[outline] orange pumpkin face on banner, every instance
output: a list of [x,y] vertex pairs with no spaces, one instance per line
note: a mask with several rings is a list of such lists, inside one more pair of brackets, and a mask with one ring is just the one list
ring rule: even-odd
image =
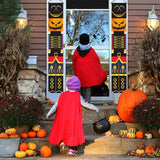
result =
[[112,31],[126,31],[126,18],[112,18]]
[[48,21],[48,30],[51,31],[63,31],[63,18],[49,18]]

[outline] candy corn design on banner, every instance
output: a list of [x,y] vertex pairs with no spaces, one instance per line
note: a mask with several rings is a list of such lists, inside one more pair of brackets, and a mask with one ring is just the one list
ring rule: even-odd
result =
[[63,3],[48,3],[48,44],[48,69],[47,73],[48,79],[48,89],[49,93],[59,93],[63,92]]
[[113,3],[111,4],[112,14],[111,26],[112,36],[112,60],[111,58],[112,68],[112,92],[116,93],[120,93],[125,90],[126,90],[127,72],[127,61],[126,48],[127,42],[126,44],[127,30],[127,10],[126,8],[127,4],[125,3]]

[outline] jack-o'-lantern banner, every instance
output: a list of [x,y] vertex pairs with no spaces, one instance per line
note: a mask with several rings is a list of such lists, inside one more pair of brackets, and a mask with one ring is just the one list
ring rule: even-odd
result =
[[63,3],[49,3],[48,10],[48,35],[49,40],[48,51],[48,91],[51,93],[59,93],[63,92],[63,44],[62,46],[63,42]]
[[112,3],[112,19],[111,23],[112,35],[112,92],[116,93],[120,93],[126,89],[127,70],[127,66],[126,47],[126,38],[127,28],[127,24],[126,13],[127,15],[126,3]]

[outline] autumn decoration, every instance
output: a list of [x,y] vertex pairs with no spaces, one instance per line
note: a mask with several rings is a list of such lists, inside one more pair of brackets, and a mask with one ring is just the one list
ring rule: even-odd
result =
[[37,137],[42,138],[46,137],[47,133],[45,129],[41,129],[37,131]]
[[141,139],[145,138],[144,137],[144,132],[142,131],[137,131],[136,134],[136,138]]
[[46,146],[42,146],[40,150],[40,153],[42,157],[50,157],[52,153],[52,151],[50,147]]
[[135,106],[142,102],[146,99],[147,99],[147,97],[145,93],[143,91],[139,90],[135,90],[135,91],[131,89],[126,89],[128,90],[123,91],[120,96],[118,102],[118,113],[121,119],[126,122],[135,122],[135,120],[133,116],[132,117],[132,112]]
[[112,123],[116,123],[120,122],[120,117],[117,115],[111,115],[113,116],[109,116],[109,122]]

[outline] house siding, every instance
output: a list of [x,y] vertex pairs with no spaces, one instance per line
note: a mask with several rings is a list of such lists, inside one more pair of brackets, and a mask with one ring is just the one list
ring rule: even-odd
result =
[[[38,66],[43,69],[46,70],[46,16],[46,0],[22,0],[23,8],[27,11],[29,24],[33,24],[31,35],[31,43],[29,55],[32,56],[38,56]],[[160,0],[153,0],[155,1],[147,0],[128,0],[128,50],[128,67],[129,71],[135,70],[136,69],[136,65],[134,56],[131,56],[130,51],[133,47],[135,45],[134,40],[138,31],[142,30],[142,27],[146,25],[146,20],[148,16],[148,12],[152,9],[153,5],[155,6],[155,10],[158,17],[160,17]]]

